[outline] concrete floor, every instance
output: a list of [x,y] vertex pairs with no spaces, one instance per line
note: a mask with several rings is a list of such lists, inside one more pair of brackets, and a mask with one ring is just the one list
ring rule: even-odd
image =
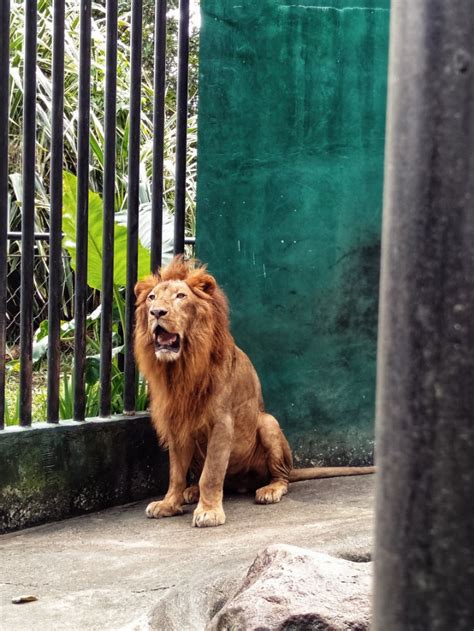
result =
[[[258,552],[269,544],[284,543],[305,547],[355,560],[367,561],[371,549],[373,517],[373,475],[294,483],[280,505],[256,506],[250,496],[230,497],[225,500],[227,523],[219,528],[199,529],[191,527],[192,507],[187,507],[186,515],[160,520],[149,520],[144,516],[145,501],[6,535],[0,536],[0,627],[1,631],[133,630],[152,629],[180,631],[199,631],[240,582]],[[20,605],[12,604],[10,599],[22,595],[36,595],[39,601]]]

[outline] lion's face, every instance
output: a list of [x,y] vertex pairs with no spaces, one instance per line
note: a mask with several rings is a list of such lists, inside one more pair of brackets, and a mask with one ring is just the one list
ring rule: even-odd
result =
[[146,303],[148,318],[148,331],[154,342],[155,355],[158,360],[167,362],[176,361],[181,355],[187,332],[190,327],[192,318],[196,310],[195,302],[196,298],[186,282],[178,280],[172,280],[159,283],[147,294]]
[[218,362],[222,359],[233,342],[229,332],[227,303],[224,295],[217,286],[216,279],[206,271],[204,266],[191,262],[184,261],[182,257],[175,257],[171,263],[156,273],[137,282],[135,289],[136,299],[135,356],[141,371],[147,375],[156,369],[156,363],[177,362],[178,367],[187,365],[189,369],[202,372],[210,361]]

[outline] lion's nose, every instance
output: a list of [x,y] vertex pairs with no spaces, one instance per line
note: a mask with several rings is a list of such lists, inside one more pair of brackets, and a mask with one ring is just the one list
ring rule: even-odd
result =
[[157,318],[160,318],[166,315],[168,312],[167,310],[160,308],[156,309],[154,309],[150,310],[151,315],[152,315]]

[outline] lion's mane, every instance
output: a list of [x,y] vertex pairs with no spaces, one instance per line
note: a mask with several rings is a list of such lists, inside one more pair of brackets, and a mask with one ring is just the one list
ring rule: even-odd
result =
[[[140,371],[148,381],[151,397],[152,417],[162,444],[168,445],[169,429],[172,423],[174,440],[179,444],[191,432],[203,429],[202,425],[207,417],[205,413],[217,381],[222,378],[228,362],[234,351],[234,342],[229,330],[228,307],[226,298],[204,266],[195,261],[186,261],[177,256],[168,266],[138,282],[135,289],[137,298],[135,338],[134,343],[135,357]],[[157,284],[172,280],[182,280],[192,289],[192,306],[194,310],[194,317],[184,336],[182,353],[175,362],[159,362],[155,356],[153,338],[148,330],[146,297]]]

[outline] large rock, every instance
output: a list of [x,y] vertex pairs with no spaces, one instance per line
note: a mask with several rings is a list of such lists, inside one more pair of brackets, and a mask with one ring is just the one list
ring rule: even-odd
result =
[[212,619],[206,627],[206,631],[341,631],[345,630],[358,631],[369,629],[370,615],[371,563],[357,563],[289,545],[271,545],[257,556],[239,590]]
[[146,625],[142,626],[138,624],[121,631],[140,631],[144,630],[163,631],[203,631],[216,612],[220,610],[236,592],[242,582],[242,578],[245,574],[245,569],[240,568],[231,570],[225,567],[216,567],[214,571],[201,575],[197,568],[195,579],[180,583],[173,589],[168,592],[153,609]]

